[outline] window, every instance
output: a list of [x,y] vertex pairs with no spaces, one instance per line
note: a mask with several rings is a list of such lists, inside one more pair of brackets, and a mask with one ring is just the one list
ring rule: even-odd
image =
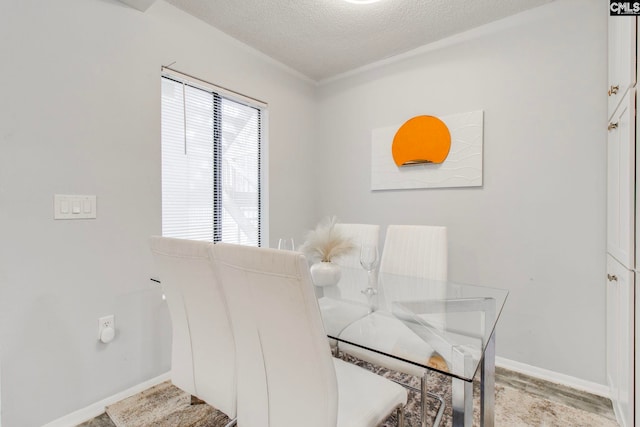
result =
[[262,217],[261,212],[263,188],[261,179],[262,141],[262,107],[228,96],[217,88],[176,77],[172,75],[162,76],[162,236],[261,246]]

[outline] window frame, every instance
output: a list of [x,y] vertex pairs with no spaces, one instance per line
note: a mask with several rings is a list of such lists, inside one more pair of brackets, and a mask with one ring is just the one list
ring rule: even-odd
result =
[[[259,158],[258,165],[258,176],[260,187],[258,194],[259,220],[258,247],[269,247],[269,182],[268,178],[269,152],[268,134],[269,112],[267,103],[258,99],[240,93],[168,67],[162,67],[159,82],[161,86],[163,77],[180,83],[184,83],[199,89],[210,92],[214,95],[215,108],[219,109],[221,101],[223,97],[235,102],[260,110],[259,142],[258,147]],[[214,183],[214,216],[216,210],[221,210],[222,206],[218,202],[221,198],[220,180],[221,168],[216,168],[214,172],[216,176]],[[219,117],[214,125],[214,133],[219,131]],[[214,243],[222,240],[216,240],[216,231],[219,227],[214,227]],[[214,144],[214,149],[219,151],[220,147],[217,140]],[[221,156],[216,156],[217,162],[221,163]],[[160,175],[162,178],[162,162],[160,162]],[[160,114],[160,128],[162,125],[162,119]],[[162,188],[160,192],[162,198]],[[161,208],[161,217],[163,213]]]

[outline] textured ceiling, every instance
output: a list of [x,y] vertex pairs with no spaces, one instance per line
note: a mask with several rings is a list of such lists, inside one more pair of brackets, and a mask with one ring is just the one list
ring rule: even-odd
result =
[[441,39],[531,8],[547,3],[553,0],[381,0],[377,3],[357,5],[341,0],[165,0],[175,6],[303,74],[313,80],[320,81],[377,61],[402,53]]

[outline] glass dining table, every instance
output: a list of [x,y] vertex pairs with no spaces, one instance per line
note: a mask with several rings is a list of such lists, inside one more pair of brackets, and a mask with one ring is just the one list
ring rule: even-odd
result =
[[506,290],[487,287],[382,273],[369,278],[363,269],[342,267],[341,279],[336,286],[315,287],[326,333],[339,347],[357,350],[356,354],[368,356],[370,362],[382,357],[387,364],[410,367],[409,372],[421,372],[422,407],[421,425],[426,426],[429,421],[426,415],[427,371],[436,371],[452,379],[452,426],[473,426],[473,381],[479,372],[480,390],[480,425],[489,427],[494,425],[495,374],[495,328],[508,295]]

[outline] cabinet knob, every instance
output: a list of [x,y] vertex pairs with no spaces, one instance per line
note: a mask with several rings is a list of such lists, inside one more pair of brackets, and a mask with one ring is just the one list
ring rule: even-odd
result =
[[619,85],[612,85],[608,91],[608,96],[610,96],[618,93],[619,87]]
[[617,129],[618,128],[618,124],[617,122],[615,123],[610,123],[608,126],[608,130],[610,131],[614,129]]
[[607,278],[610,282],[612,281],[616,281],[616,283],[618,279],[616,275],[607,274]]

